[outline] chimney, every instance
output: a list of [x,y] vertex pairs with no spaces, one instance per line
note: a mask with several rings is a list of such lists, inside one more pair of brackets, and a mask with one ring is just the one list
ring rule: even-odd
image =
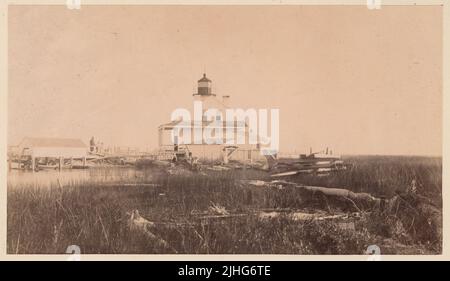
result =
[[226,109],[227,108],[230,106],[230,96],[228,95],[223,95],[222,98],[222,103]]

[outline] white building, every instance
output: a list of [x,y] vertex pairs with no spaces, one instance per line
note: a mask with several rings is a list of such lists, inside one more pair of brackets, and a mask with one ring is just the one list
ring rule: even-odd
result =
[[[229,107],[230,97],[227,95],[220,98],[212,91],[212,81],[204,75],[198,82],[197,93],[193,94],[194,101],[201,101],[203,113],[210,109],[216,109],[223,114],[217,116],[215,120],[207,120],[203,117],[201,122],[192,121],[188,122],[180,120],[163,124],[158,127],[159,145],[160,150],[167,151],[173,151],[175,147],[181,146],[186,148],[193,156],[201,159],[214,160],[223,160],[225,156],[231,160],[249,161],[262,159],[257,145],[249,143],[249,127],[245,121],[237,121],[229,122],[225,121],[225,110]],[[201,143],[195,142],[194,138],[195,132],[199,130],[202,132],[207,127],[222,131],[222,139],[221,144],[208,144],[203,138]],[[227,132],[233,131],[235,137],[240,131],[245,137],[245,144],[239,144],[227,145]],[[185,141],[179,141],[177,134],[172,138],[172,131],[176,128],[190,130],[191,139],[186,141],[186,137],[180,138]],[[216,126],[212,126],[215,122]]]
[[78,139],[60,138],[35,138],[25,137],[22,141],[18,146],[19,154],[26,156],[30,156],[34,158],[46,157],[53,158],[83,158],[87,156],[87,147],[82,141]]

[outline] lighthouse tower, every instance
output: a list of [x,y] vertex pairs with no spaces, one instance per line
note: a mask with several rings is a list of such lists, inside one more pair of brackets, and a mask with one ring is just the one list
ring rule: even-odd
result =
[[[192,111],[194,113],[191,120],[176,120],[159,126],[159,144],[161,151],[167,151],[179,149],[178,145],[184,145],[193,156],[201,159],[220,160],[227,161],[230,159],[237,159],[245,161],[252,161],[260,157],[264,159],[260,154],[257,145],[248,143],[250,130],[245,121],[237,120],[227,121],[227,109],[233,109],[230,104],[230,95],[217,95],[212,89],[212,81],[204,74],[197,82],[197,88],[193,96],[194,101]],[[232,143],[231,140],[236,137],[238,133],[244,133],[245,143]],[[190,130],[190,136],[184,135],[185,129]],[[179,134],[179,128],[183,128],[183,135]],[[213,128],[212,132],[205,131]],[[211,138],[215,141],[210,142]],[[208,114],[204,114],[209,110]]]
[[215,94],[212,90],[212,82],[204,73],[202,78],[198,80],[197,87],[197,93],[193,93],[194,101],[202,101],[203,111],[204,112],[209,109],[214,108],[220,111],[224,110],[226,107],[224,102],[228,100],[230,96],[224,96],[222,100],[218,99]]

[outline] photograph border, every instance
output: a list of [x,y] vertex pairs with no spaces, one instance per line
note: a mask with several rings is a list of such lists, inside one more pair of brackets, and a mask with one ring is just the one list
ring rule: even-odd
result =
[[[0,223],[1,227],[0,260],[58,260],[62,261],[71,259],[69,254],[51,255],[36,254],[32,255],[26,255],[7,254],[7,160],[7,133],[8,115],[7,111],[8,77],[8,5],[66,5],[67,0],[0,0],[0,93],[0,174]],[[443,5],[443,68],[442,79],[443,83],[442,148],[442,208],[443,228],[442,254],[438,255],[381,255],[380,260],[450,260],[450,226],[449,222],[450,202],[448,187],[450,183],[449,165],[450,155],[449,123],[450,119],[450,58],[449,54],[450,48],[450,1],[440,0],[381,0],[381,6],[394,5],[408,6],[417,5]],[[249,261],[338,260],[373,260],[367,255],[279,255],[275,254],[251,255],[231,255],[203,254],[199,255],[145,254],[134,255],[124,254],[80,254],[80,260],[142,260],[165,261],[173,260],[184,261],[198,261],[202,260],[217,261]],[[366,5],[371,0],[333,0],[319,1],[303,0],[279,1],[243,0],[221,1],[214,0],[206,1],[176,1],[134,0],[130,1],[118,0],[81,0],[81,10],[84,5]]]

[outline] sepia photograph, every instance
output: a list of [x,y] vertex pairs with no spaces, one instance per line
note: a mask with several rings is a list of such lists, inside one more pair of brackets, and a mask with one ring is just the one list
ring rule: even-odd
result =
[[384,5],[378,1],[362,1],[360,5],[125,5],[86,5],[81,1],[62,1],[57,5],[7,5],[7,158],[3,159],[6,169],[6,254],[11,255],[79,255],[156,255],[443,255],[443,129],[444,5]]

